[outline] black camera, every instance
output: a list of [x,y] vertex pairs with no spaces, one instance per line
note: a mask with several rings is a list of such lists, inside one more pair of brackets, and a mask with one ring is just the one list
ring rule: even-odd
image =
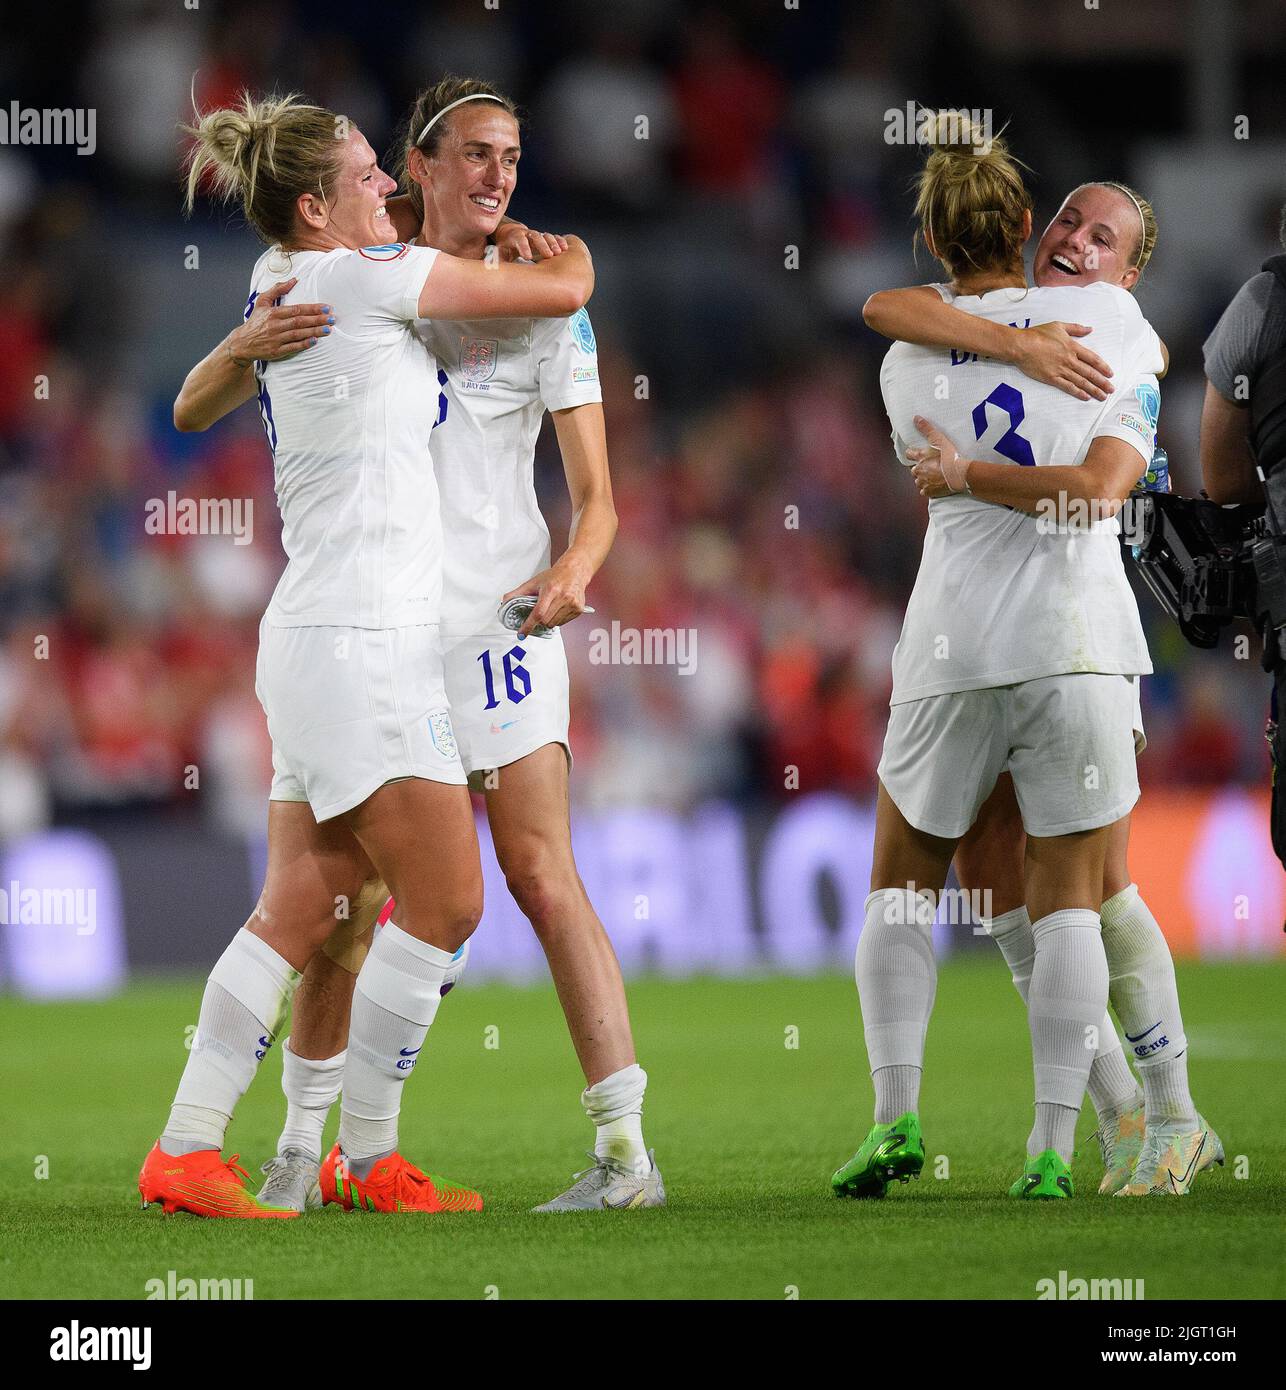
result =
[[1251,506],[1221,506],[1204,498],[1188,498],[1169,493],[1135,491],[1127,498],[1122,515],[1122,536],[1144,582],[1190,643],[1203,649],[1216,647],[1221,630],[1237,618],[1255,620],[1258,601],[1256,547],[1269,538],[1264,509]]

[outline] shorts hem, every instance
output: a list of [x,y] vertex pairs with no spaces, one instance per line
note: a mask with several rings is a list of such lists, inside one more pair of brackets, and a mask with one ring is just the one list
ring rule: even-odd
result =
[[1024,820],[1024,829],[1027,834],[1039,838],[1048,838],[1102,828],[1114,824],[1131,811],[1141,798],[1137,792],[1133,797],[1119,804],[1115,810],[1106,815],[1098,814],[1070,822],[1059,823],[1053,826],[1036,829],[1028,827]]
[[965,835],[977,818],[977,812],[972,820],[958,829],[945,829],[940,825],[934,824],[910,814],[898,796],[877,769],[877,777],[892,801],[908,824],[920,832],[944,839],[960,840]]
[[337,800],[320,807],[310,801],[315,819],[320,823],[337,817],[361,805],[383,786],[392,781],[417,779],[430,781],[443,785],[465,786],[468,782],[461,768],[459,775],[446,776],[438,770],[430,771],[420,768],[383,775],[369,783],[362,784],[363,788],[357,795],[348,794]]
[[508,766],[528,756],[549,744],[559,744],[563,749],[567,759],[569,774],[573,764],[573,759],[568,738],[565,733],[562,737],[543,736],[530,742],[530,745],[519,745],[519,751],[507,752],[503,761],[480,762],[476,765],[470,765],[469,760],[461,759],[469,779],[482,775],[491,770]]

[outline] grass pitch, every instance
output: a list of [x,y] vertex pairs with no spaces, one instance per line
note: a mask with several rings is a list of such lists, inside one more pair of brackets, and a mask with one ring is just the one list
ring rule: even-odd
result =
[[[5,1096],[0,1221],[0,1292],[4,1297],[143,1298],[149,1278],[253,1279],[253,1298],[1034,1298],[1041,1277],[1144,1279],[1147,1298],[1280,1298],[1286,1291],[1280,1236],[1286,1203],[1286,1096],[1279,1082],[1286,1055],[1286,962],[1181,966],[1179,973],[1197,1102],[1226,1142],[1228,1167],[1202,1176],[1186,1200],[1118,1200],[1094,1195],[1101,1174],[1089,1108],[1081,1123],[1074,1202],[1022,1205],[1003,1195],[1020,1167],[1030,1115],[1030,1065],[1024,1014],[998,957],[942,965],[921,1110],[929,1159],[920,1182],[894,1188],[884,1202],[839,1202],[829,1194],[828,1175],[855,1150],[871,1120],[855,990],[849,978],[634,983],[630,994],[640,1058],[651,1077],[644,1121],[671,1194],[666,1210],[534,1216],[527,1209],[562,1189],[593,1139],[577,1100],[582,1083],[551,988],[461,987],[446,1002],[406,1094],[401,1147],[416,1162],[482,1189],[488,1206],[480,1216],[394,1218],[320,1210],[291,1223],[222,1222],[139,1211],[136,1172],[162,1124],[181,1070],[185,1028],[195,1022],[201,982],[146,982],[103,1004],[0,1003],[0,1092]],[[229,1143],[252,1171],[272,1153],[284,1108],[275,1051],[235,1119]]]

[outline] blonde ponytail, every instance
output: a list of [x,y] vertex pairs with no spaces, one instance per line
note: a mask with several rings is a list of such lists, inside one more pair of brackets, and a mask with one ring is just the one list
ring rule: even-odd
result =
[[1021,261],[1024,238],[1024,215],[1033,205],[1023,181],[1020,162],[1010,154],[1001,135],[992,136],[963,112],[942,111],[922,114],[918,137],[933,148],[918,179],[916,210],[922,239],[953,277],[972,272],[1008,269]]
[[210,111],[184,130],[194,141],[188,158],[185,209],[190,213],[201,185],[207,181],[215,199],[239,202],[251,227],[268,244],[288,240],[295,228],[297,199],[306,192],[316,192],[324,199],[329,196],[339,170],[349,127],[347,120],[323,108],[303,103],[295,93],[256,100],[243,90],[236,106]]

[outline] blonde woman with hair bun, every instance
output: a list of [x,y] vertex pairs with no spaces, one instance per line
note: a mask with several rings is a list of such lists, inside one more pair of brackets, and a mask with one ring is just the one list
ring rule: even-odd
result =
[[248,316],[260,295],[305,307],[307,321],[326,313],[315,344],[274,360],[249,362],[224,343],[194,371],[176,405],[176,423],[192,427],[256,396],[273,460],[287,564],[262,622],[256,684],[272,740],[274,777],[269,801],[267,874],[258,905],[210,973],[191,1050],[168,1121],[138,1176],[143,1203],[215,1217],[292,1219],[300,1214],[256,1199],[221,1150],[234,1109],[286,1019],[300,974],[374,882],[385,882],[398,909],[357,969],[337,1147],[325,1199],[377,1211],[475,1211],[481,1195],[418,1169],[397,1151],[400,1096],[442,999],[460,977],[481,909],[482,879],[472,811],[445,695],[441,635],[442,527],[428,441],[438,409],[437,365],[414,331],[417,321],[436,317],[567,316],[582,308],[593,289],[593,269],[585,246],[571,237],[564,253],[537,266],[487,265],[396,241],[385,201],[395,188],[364,136],[341,115],[288,96],[257,99],[246,93],[234,107],[204,114],[189,129],[188,206],[202,187],[236,204],[267,248],[251,272]]
[[[1099,1194],[1185,1191],[1195,1173],[1224,1162],[1222,1143],[1197,1110],[1189,1088],[1187,1048],[1172,956],[1165,936],[1132,877],[1127,861],[1131,816],[1127,813],[1109,829],[1102,888],[1102,935],[1109,968],[1109,1000],[1133,1051],[1142,1085],[1134,1078],[1111,1017],[1104,1017],[1087,1087],[1099,1121],[1096,1134],[1104,1169]],[[881,291],[869,299],[863,314],[868,325],[891,339],[972,352],[1016,365],[1025,375],[1054,386],[1080,400],[1105,400],[1112,389],[1111,368],[1088,345],[1089,326],[1073,322],[1018,327],[989,321],[955,308],[945,285]],[[1043,233],[1033,258],[1033,281],[1039,287],[1074,287],[1105,283],[1133,292],[1153,255],[1158,237],[1157,217],[1149,201],[1123,182],[1107,180],[1082,183],[1069,193]],[[960,885],[975,901],[989,904],[983,925],[1001,949],[1020,994],[1026,999],[1033,965],[1032,925],[1024,902],[1025,831],[1011,776],[1005,773],[956,849],[954,864]],[[1145,382],[1134,414],[1155,413],[1160,400]],[[1146,748],[1141,708],[1136,705],[1134,723],[1136,753]],[[1194,1149],[1201,1153],[1192,1173],[1185,1155]]]
[[[1115,514],[1152,455],[1154,431],[1130,403],[1162,366],[1160,342],[1126,291],[1101,281],[1071,298],[1063,286],[1028,288],[1022,252],[1031,234],[1031,200],[1004,138],[952,140],[954,121],[927,122],[930,146],[916,191],[919,235],[950,277],[943,287],[914,292],[981,324],[987,334],[1070,320],[1073,303],[1119,386],[1106,402],[1063,392],[952,338],[949,348],[896,341],[885,359],[880,378],[896,451],[930,504],[922,562],[894,657],[891,712],[879,774],[871,888],[855,966],[876,1100],[874,1125],[856,1155],[831,1178],[837,1196],[882,1197],[890,1181],[917,1176],[925,1158],[918,1111],[924,1040],[937,980],[930,927],[953,855],[1002,773],[1011,773],[1026,832],[1025,898],[1032,922],[1033,962],[1028,1004],[1035,1079],[1035,1121],[1013,1197],[1068,1199],[1074,1133],[1093,1054],[1084,1047],[1086,1030],[1102,1027],[1109,984],[1099,914],[1108,830],[1138,799],[1133,732],[1136,680],[1151,668],[1137,610],[1122,565]],[[958,453],[952,439],[970,439],[970,458]]]
[[[595,337],[587,312],[569,318],[527,318],[501,322],[425,320],[416,329],[440,367],[441,394],[430,445],[443,517],[445,685],[463,769],[483,796],[497,865],[541,943],[584,1077],[581,1105],[594,1126],[594,1164],[537,1211],[640,1210],[666,1203],[665,1183],[642,1131],[647,1074],[637,1061],[621,967],[576,868],[569,814],[569,679],[560,626],[587,611],[586,588],[607,556],[616,532]],[[515,104],[487,81],[447,75],[419,92],[405,122],[394,164],[405,193],[387,204],[402,237],[480,262],[496,238],[516,190],[523,144]],[[387,893],[374,892],[343,928],[343,938],[312,957],[296,996],[291,1035],[283,1049],[287,1117],[261,1198],[303,1209],[321,1171],[321,1138],[347,1040],[354,971]],[[535,443],[548,410],[561,450],[574,517],[567,547],[555,559],[534,486]],[[289,309],[261,310],[256,334],[289,333]],[[564,239],[530,232],[528,254],[561,255]],[[507,626],[500,610],[518,604],[531,610]]]

